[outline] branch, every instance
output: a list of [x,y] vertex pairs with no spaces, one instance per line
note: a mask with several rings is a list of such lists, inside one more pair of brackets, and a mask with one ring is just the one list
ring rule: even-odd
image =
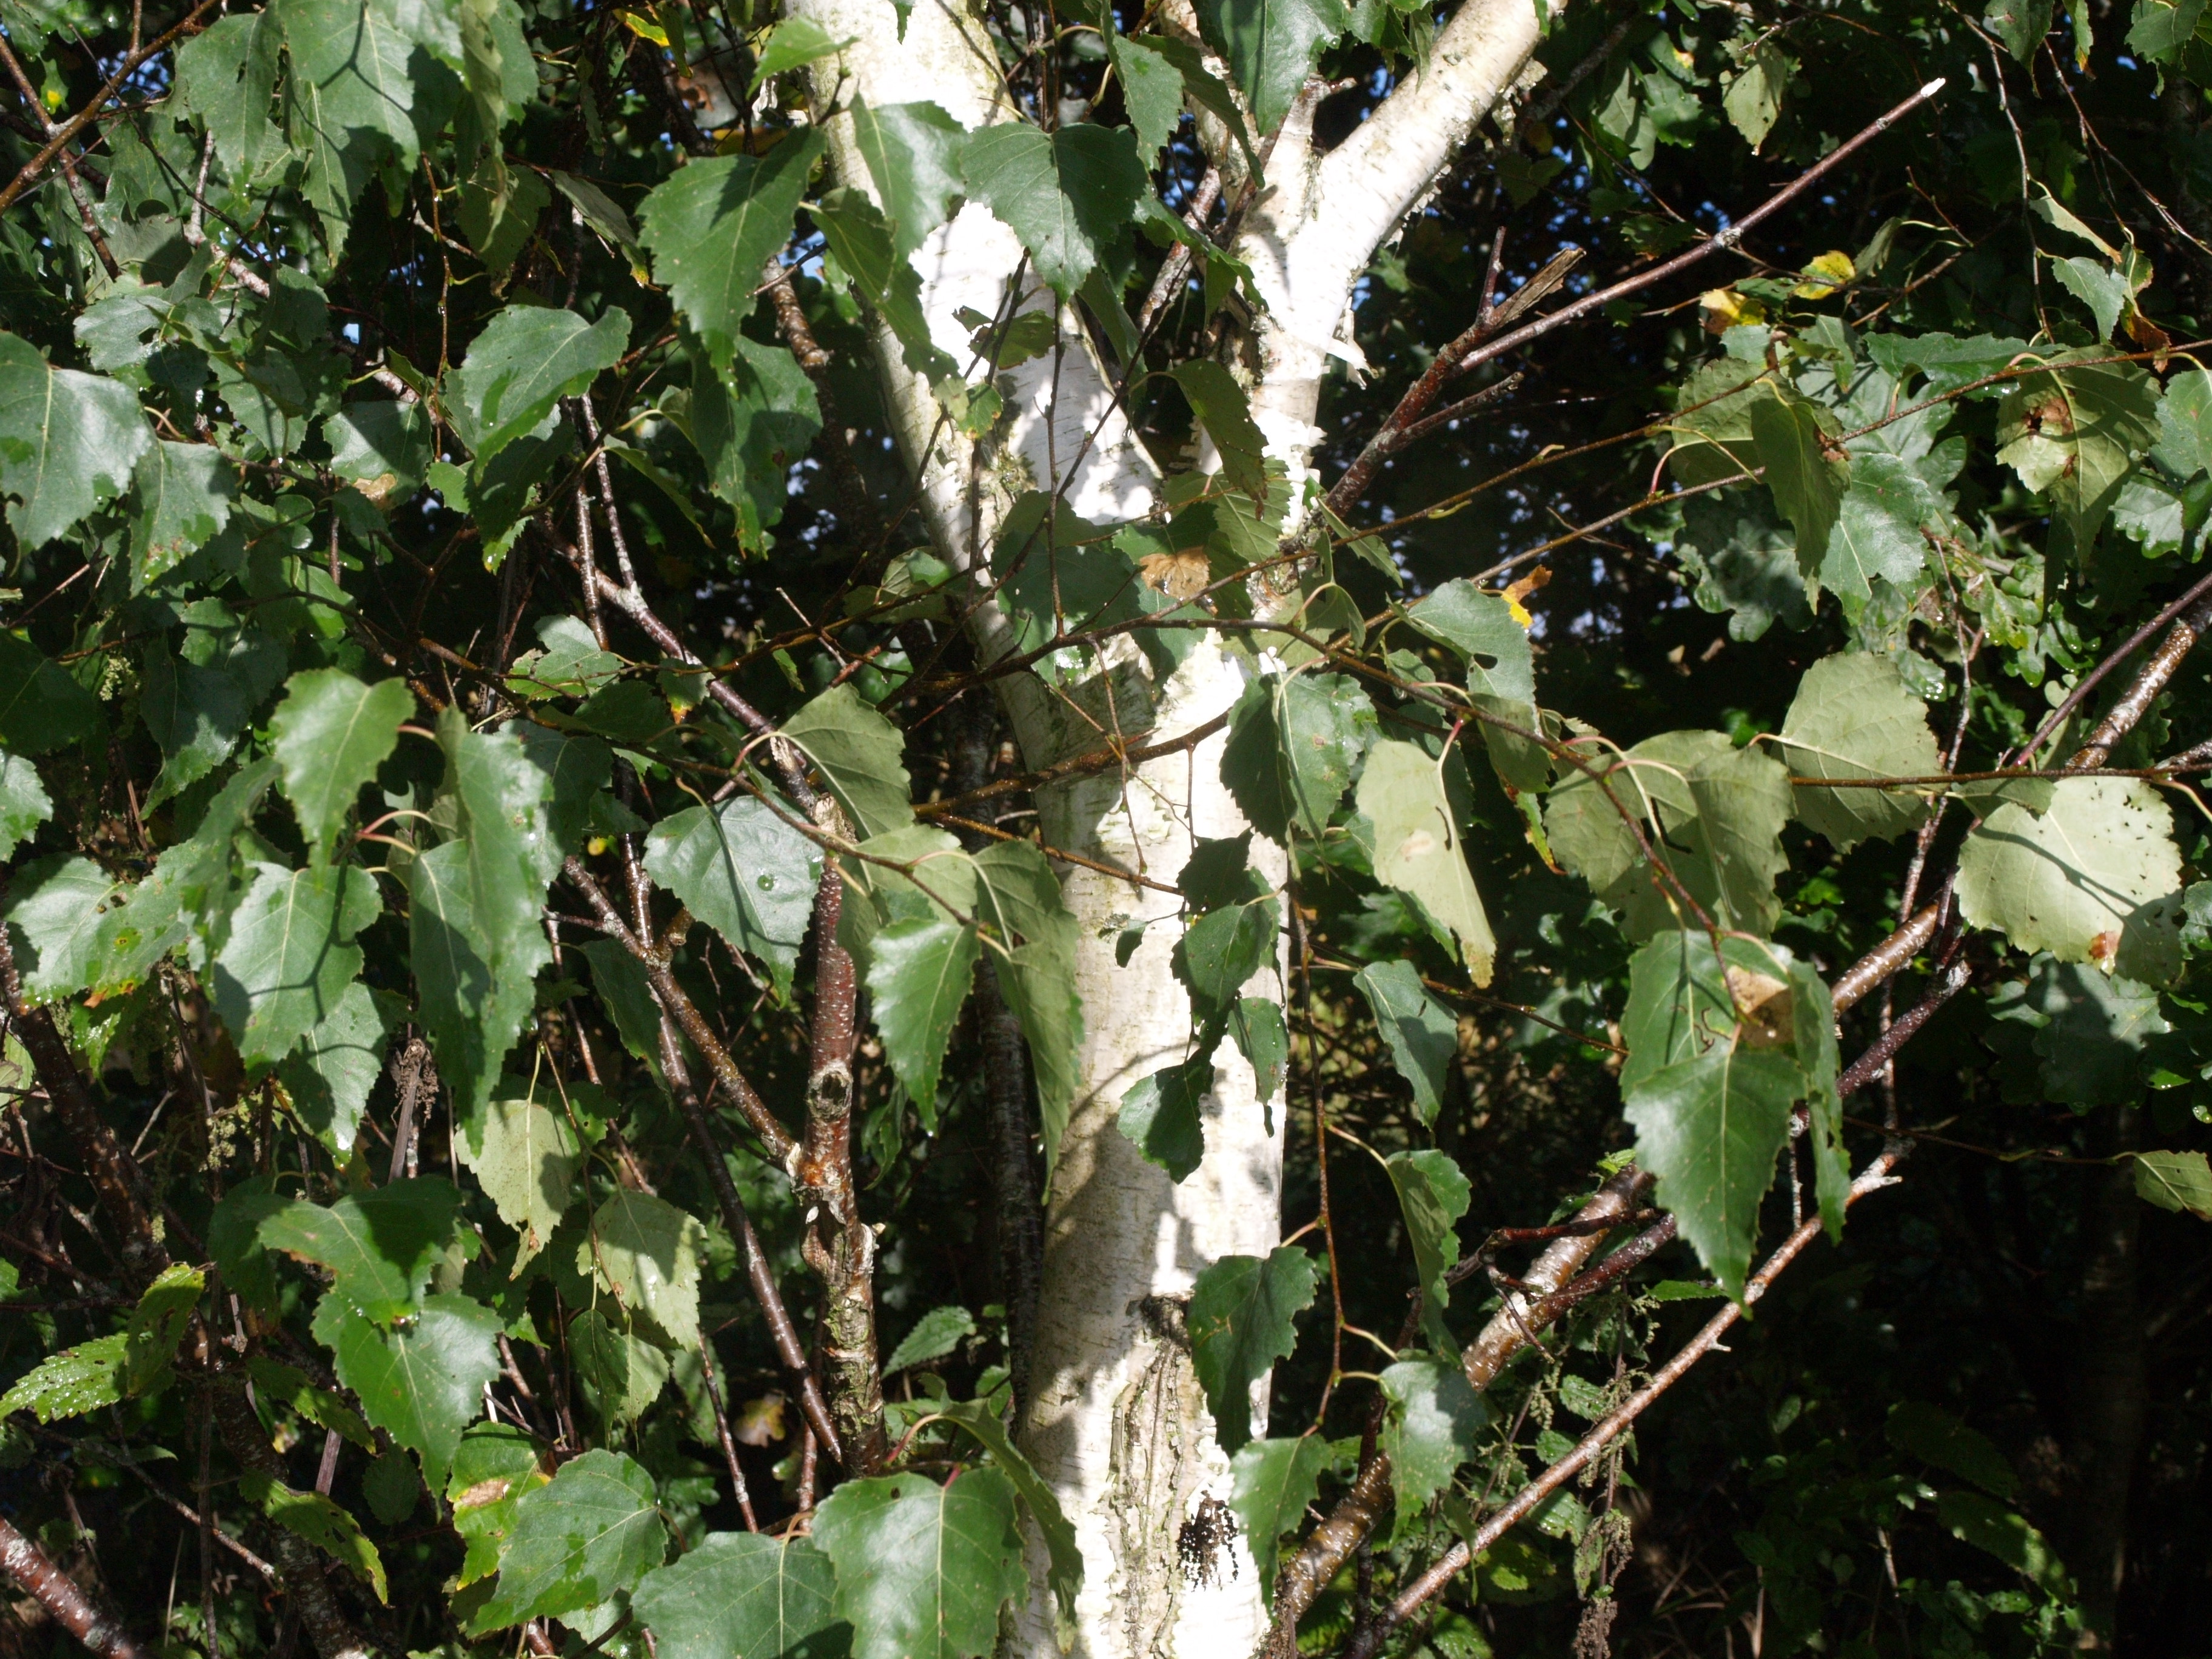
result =
[[[1823,1223],[1816,1214],[1799,1225],[1747,1282],[1742,1303],[1732,1302],[1713,1317],[1640,1391],[1595,1426],[1569,1454],[1550,1467],[1486,1521],[1471,1538],[1460,1543],[1418,1577],[1344,1650],[1343,1659],[1372,1659],[1388,1636],[1438,1592],[1480,1552],[1486,1551],[1553,1492],[1596,1458],[1701,1358],[1765,1292],[1778,1275],[1821,1233]],[[1894,1182],[1891,1171],[1902,1154],[1885,1150],[1852,1183],[1847,1203]]]
[[[1557,1240],[1540,1255],[1522,1282],[1539,1295],[1533,1303],[1513,1292],[1462,1354],[1462,1367],[1478,1393],[1485,1389],[1536,1332],[1650,1254],[1649,1249],[1574,1296],[1568,1293],[1582,1282],[1574,1277],[1600,1247],[1607,1231],[1627,1213],[1645,1176],[1632,1166],[1613,1175],[1576,1214],[1575,1222],[1589,1225],[1588,1231]],[[1322,1591],[1379,1523],[1393,1501],[1392,1468],[1388,1455],[1370,1449],[1349,1490],[1279,1572],[1274,1592],[1273,1620],[1265,1651],[1277,1659],[1296,1656],[1296,1625]]]
[[[661,1061],[664,1074],[704,1163],[726,1227],[737,1244],[750,1286],[760,1308],[779,1358],[797,1389],[804,1416],[830,1455],[842,1463],[844,1455],[817,1379],[781,1296],[774,1273],[724,1161],[724,1156],[674,1036],[670,1018],[664,1012],[661,1024]],[[748,1503],[733,1451],[725,1447],[742,1505]]]
[[115,93],[143,64],[180,39],[200,32],[204,17],[220,5],[222,0],[201,0],[185,18],[161,36],[124,58],[97,94],[82,109],[53,130],[53,136],[4,188],[0,188],[0,211],[5,211],[38,178],[46,167],[64,153],[69,143],[97,117]]
[[825,1371],[833,1413],[851,1454],[847,1465],[855,1474],[873,1474],[882,1468],[887,1449],[872,1297],[874,1234],[859,1217],[851,1156],[852,1061],[856,1042],[857,969],[852,957],[838,940],[844,884],[837,860],[826,858],[813,909],[815,977],[805,1143],[793,1178],[808,1209],[809,1227],[801,1252],[823,1283]]
[[642,965],[660,1009],[672,1017],[707,1060],[716,1078],[762,1141],[768,1159],[791,1174],[799,1146],[754,1091],[690,997],[676,981],[664,954],[647,945],[622,919],[605,891],[578,858],[570,856],[564,861],[563,871],[589,902],[601,929],[620,942]]
[[1812,186],[1849,156],[1889,130],[1942,89],[1946,82],[1941,76],[1925,85],[1812,166],[1765,202],[1710,239],[1669,260],[1581,299],[1487,344],[1461,361],[1460,372],[1468,371],[1594,313],[1619,299],[1660,283],[1715,252],[1734,249],[1748,232]]
[[5,1518],[0,1518],[0,1569],[22,1588],[54,1620],[100,1659],[153,1659],[118,1621],[100,1610],[51,1559]]

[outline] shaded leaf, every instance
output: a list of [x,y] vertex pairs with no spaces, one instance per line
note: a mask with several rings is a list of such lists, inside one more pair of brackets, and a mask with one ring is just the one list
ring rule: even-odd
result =
[[657,1652],[666,1659],[840,1659],[851,1650],[852,1631],[832,1610],[836,1574],[830,1557],[808,1537],[779,1539],[760,1533],[713,1533],[677,1561],[647,1573],[632,1592],[629,1605],[655,1636]]
[[980,1659],[997,1644],[1000,1607],[1028,1590],[1012,1486],[998,1469],[967,1469],[943,1487],[915,1473],[851,1480],[839,1486],[817,1511],[812,1536],[837,1568],[833,1610],[854,1628],[854,1659]]
[[1395,960],[1365,965],[1353,981],[1368,1002],[1400,1074],[1413,1088],[1415,1109],[1424,1125],[1433,1125],[1458,1048],[1457,1018],[1427,995],[1417,969],[1409,961]]
[[761,157],[740,155],[694,160],[646,196],[640,210],[642,243],[652,252],[654,276],[719,366],[730,362],[742,323],[754,310],[764,265],[787,242],[810,174],[826,143],[819,131],[811,128],[787,136]]
[[1294,1246],[1281,1246],[1265,1258],[1238,1255],[1226,1255],[1200,1272],[1191,1293],[1187,1321],[1194,1362],[1223,1450],[1232,1454],[1250,1439],[1250,1387],[1279,1360],[1288,1357],[1295,1346],[1294,1316],[1312,1304],[1319,1273],[1312,1256]]

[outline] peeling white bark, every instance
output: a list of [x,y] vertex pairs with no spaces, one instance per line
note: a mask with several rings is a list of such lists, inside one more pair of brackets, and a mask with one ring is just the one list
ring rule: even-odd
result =
[[1409,76],[1342,144],[1317,155],[1311,142],[1311,106],[1303,100],[1286,120],[1267,167],[1267,188],[1246,219],[1234,251],[1252,265],[1255,284],[1269,307],[1254,326],[1261,358],[1254,416],[1277,446],[1297,448],[1296,477],[1321,434],[1314,427],[1323,372],[1331,355],[1358,360],[1345,309],[1351,290],[1375,254],[1441,176],[1521,72],[1538,42],[1538,0],[1466,0],[1437,38],[1428,64]]
[[[1264,1255],[1279,1241],[1282,1103],[1264,1112],[1249,1066],[1224,1043],[1204,1109],[1206,1157],[1180,1186],[1142,1158],[1117,1127],[1120,1097],[1139,1078],[1187,1056],[1188,1000],[1170,968],[1175,897],[1072,866],[1063,888],[1081,927],[1077,972],[1085,1012],[1080,1087],[1048,1207],[1045,1271],[1024,1443],[1075,1527],[1086,1568],[1075,1652],[1087,1659],[1233,1659],[1255,1651],[1267,1629],[1256,1570],[1241,1537],[1200,1578],[1186,1572],[1177,1540],[1202,1504],[1228,1498],[1231,1481],[1182,1340],[1182,1306],[1199,1271],[1226,1254]],[[1322,372],[1355,279],[1521,67],[1535,40],[1534,0],[1471,0],[1439,39],[1431,65],[1334,154],[1313,155],[1308,124],[1285,133],[1241,242],[1271,308],[1257,328],[1263,373],[1254,414],[1297,476],[1310,455]],[[1000,377],[1009,418],[980,451],[952,429],[886,331],[875,348],[898,441],[920,484],[921,515],[940,551],[981,586],[1003,511],[1021,490],[1064,480],[1073,512],[1102,522],[1139,517],[1156,502],[1158,471],[1124,420],[1086,336],[1069,319],[1064,349]],[[1007,117],[991,46],[960,0],[918,0],[902,41],[884,0],[787,0],[787,9],[854,43],[817,70],[817,100],[935,101],[970,128]],[[1199,837],[1233,836],[1249,827],[1219,780],[1222,734],[1190,752],[1073,783],[1040,800],[1048,842],[1170,882]],[[1139,653],[1112,653],[1104,672],[1063,692],[1028,676],[1002,683],[1030,763],[1097,745],[1099,731],[1168,739],[1224,712],[1243,691],[1247,670],[1209,639],[1164,684],[1152,684]],[[914,256],[933,338],[964,365],[970,355],[959,308],[998,315],[1023,258],[1017,238],[980,204],[969,204]],[[1034,1598],[1011,1648],[1028,1659],[1058,1654],[1040,1549],[1032,1540]],[[846,117],[827,123],[839,181],[873,192]],[[987,659],[1011,649],[1005,622],[991,606],[972,625]],[[1115,936],[1131,922],[1156,921],[1126,967],[1114,961]],[[1279,880],[1283,854],[1261,842],[1255,855]],[[1018,307],[1048,307],[1052,296],[1031,282]],[[1255,1426],[1264,1433],[1267,1385],[1255,1389]],[[1278,974],[1263,972],[1253,990],[1279,996]]]

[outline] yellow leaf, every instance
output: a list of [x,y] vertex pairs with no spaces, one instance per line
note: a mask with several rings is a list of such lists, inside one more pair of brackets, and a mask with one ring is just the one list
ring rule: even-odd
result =
[[665,47],[670,44],[666,30],[650,17],[635,9],[625,9],[617,11],[617,16],[633,33],[641,39]]
[[1795,288],[1792,292],[1798,297],[1814,300],[1824,299],[1853,279],[1856,273],[1855,264],[1850,254],[1840,250],[1832,250],[1817,256],[1806,265],[1802,274],[1808,279]]
[[1734,326],[1762,323],[1767,320],[1765,307],[1757,301],[1729,289],[1711,290],[1699,296],[1698,304],[1707,313],[1705,325],[1708,332],[1717,335]]

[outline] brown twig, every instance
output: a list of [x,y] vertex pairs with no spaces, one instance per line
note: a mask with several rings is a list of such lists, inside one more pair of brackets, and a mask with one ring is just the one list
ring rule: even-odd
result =
[[204,18],[222,3],[223,0],[199,0],[199,3],[179,22],[153,41],[125,55],[94,98],[84,107],[53,130],[53,136],[4,188],[0,188],[0,212],[10,206],[82,131],[96,118],[117,90],[147,61],[182,38],[199,33]]
[[116,1620],[95,1606],[82,1589],[39,1547],[4,1518],[0,1518],[0,1569],[24,1589],[58,1623],[100,1659],[151,1659],[151,1656]]

